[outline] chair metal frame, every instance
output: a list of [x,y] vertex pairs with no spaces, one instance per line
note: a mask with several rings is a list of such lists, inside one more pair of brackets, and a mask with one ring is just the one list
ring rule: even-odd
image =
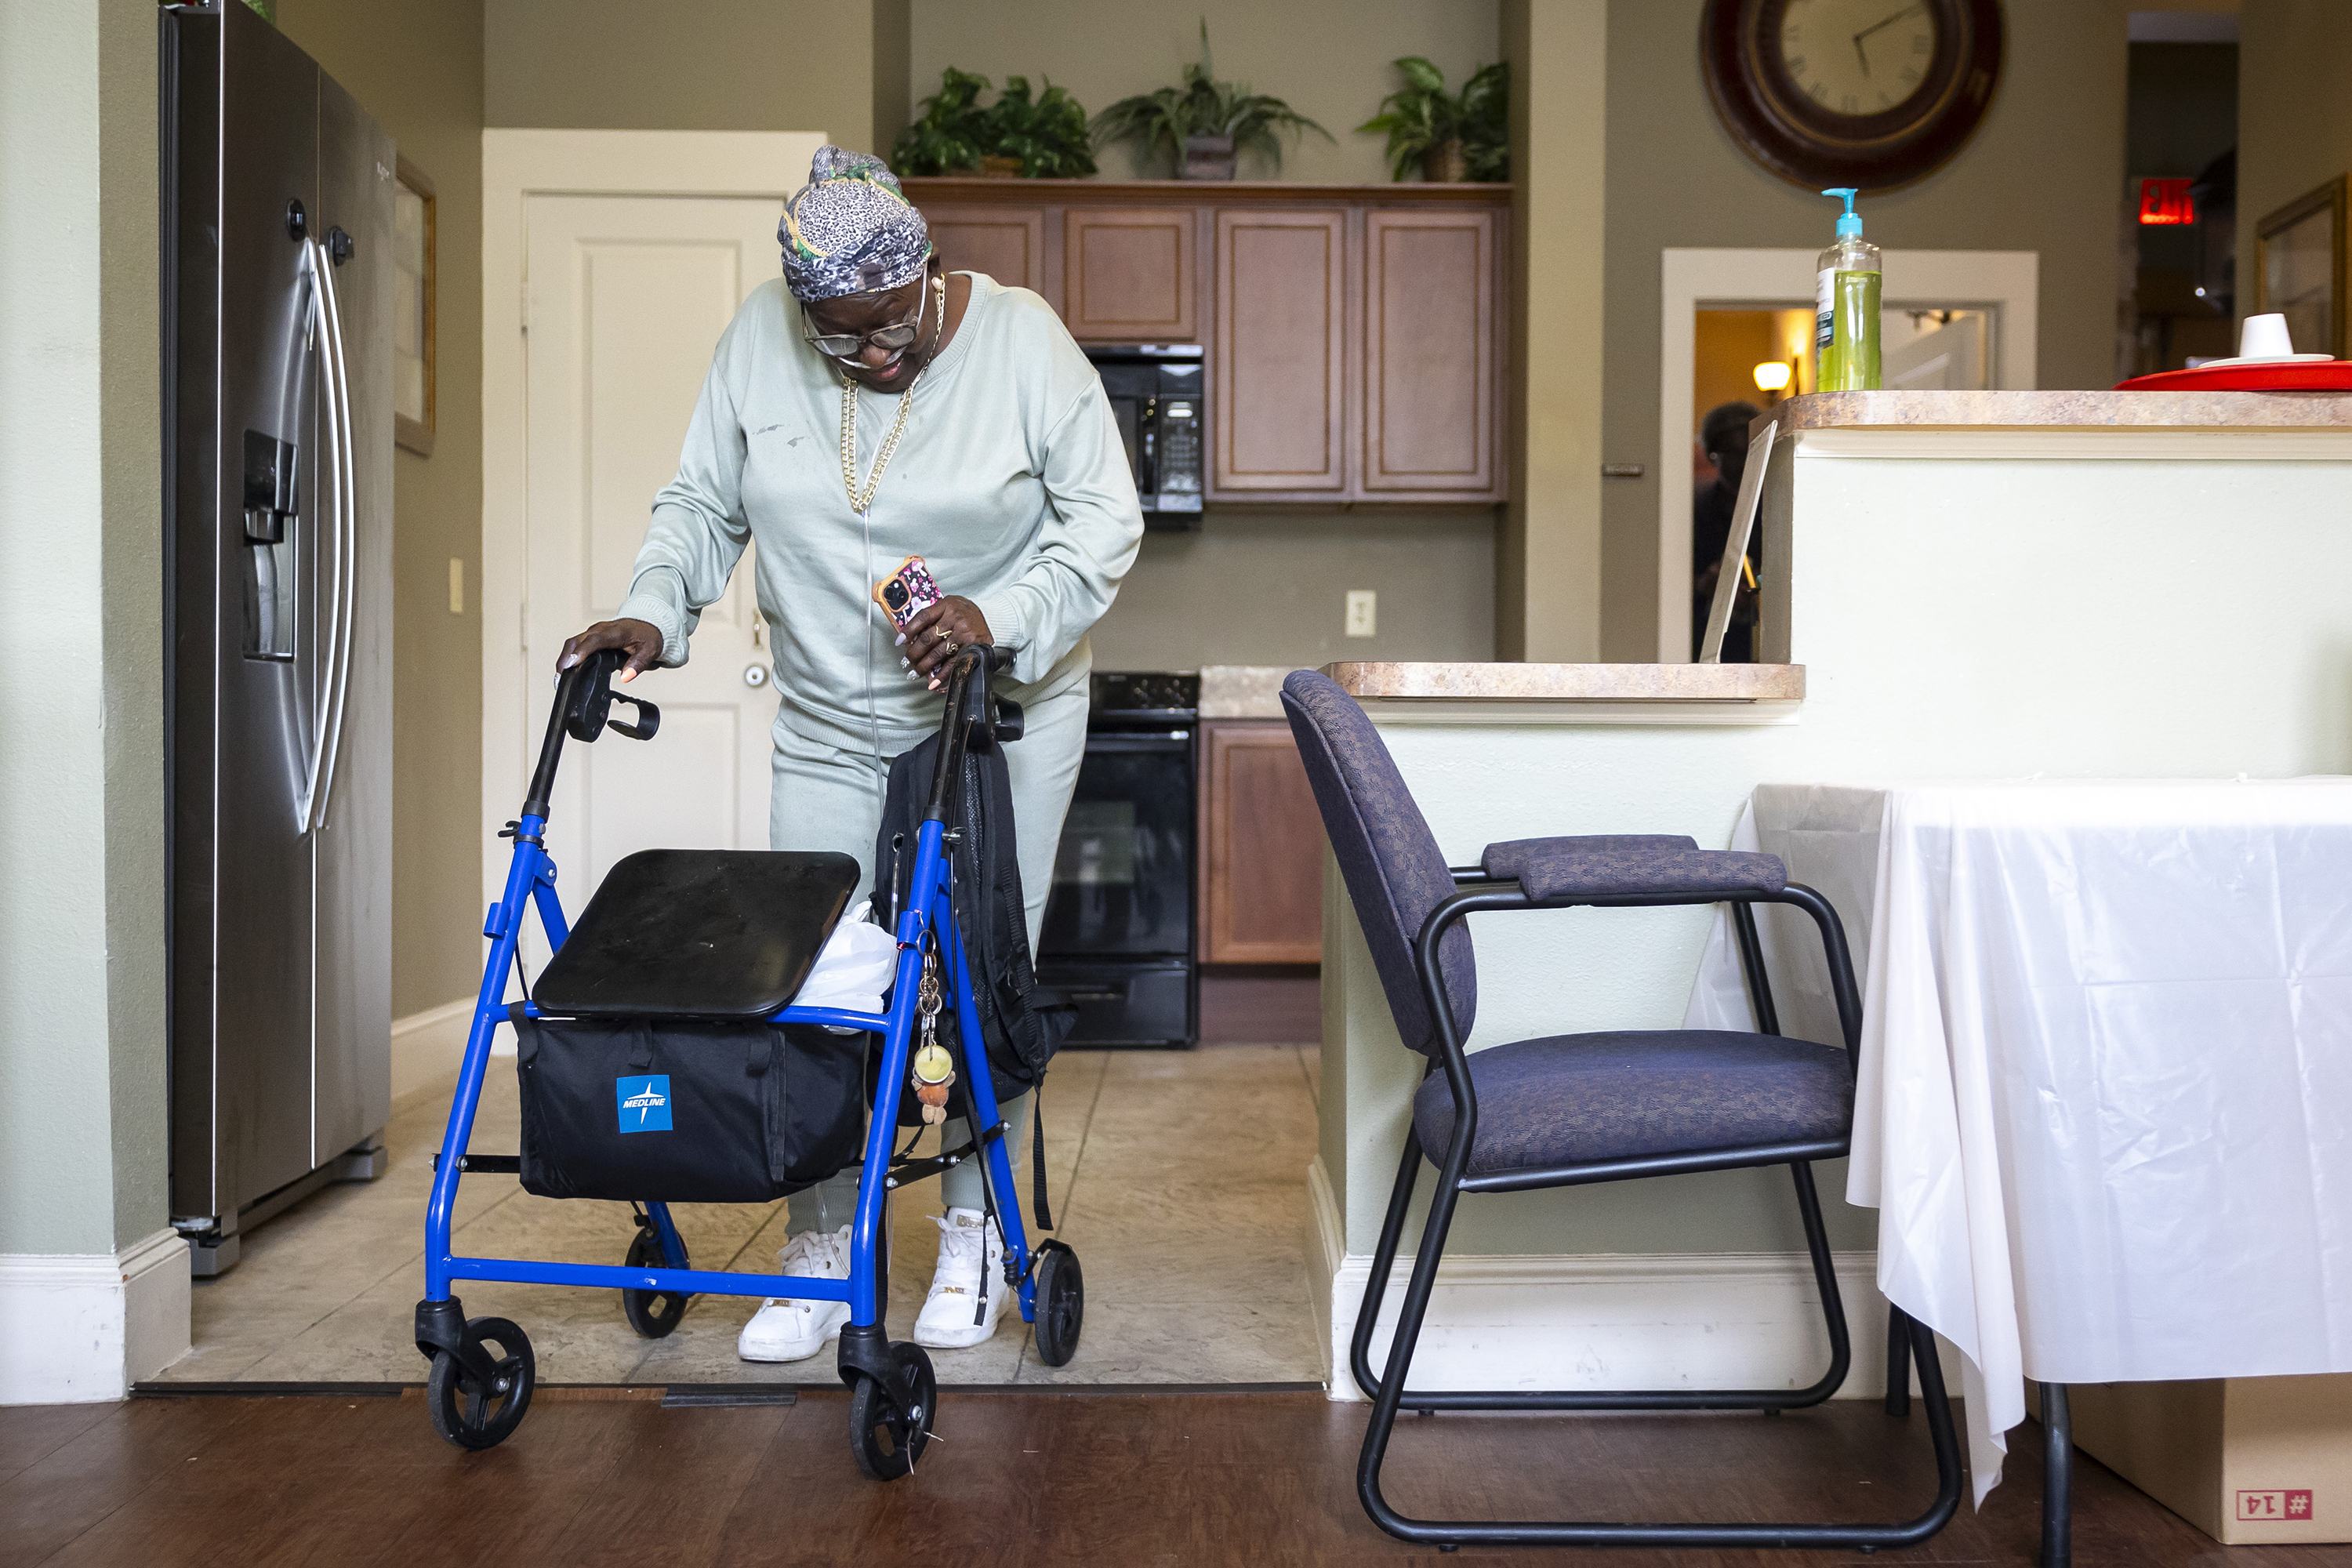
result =
[[[1357,1491],[1369,1516],[1391,1535],[1450,1550],[1463,1543],[1684,1547],[1883,1548],[1913,1545],[1939,1531],[1958,1509],[1963,1482],[1960,1451],[1931,1331],[1891,1307],[1885,1411],[1897,1417],[1907,1413],[1910,1366],[1918,1365],[1939,1485],[1928,1511],[1906,1522],[1888,1524],[1651,1523],[1422,1520],[1401,1514],[1381,1493],[1381,1470],[1399,1411],[1696,1410],[1759,1409],[1768,1415],[1820,1404],[1834,1394],[1849,1370],[1852,1349],[1810,1162],[1847,1154],[1851,1137],[1601,1160],[1479,1176],[1466,1174],[1476,1134],[1476,1091],[1438,959],[1444,934],[1470,913],[1578,907],[1626,908],[1727,903],[1759,1034],[1780,1034],[1751,905],[1781,902],[1804,910],[1822,934],[1851,1074],[1859,1059],[1862,1008],[1843,927],[1832,906],[1812,889],[1790,882],[1778,895],[1747,888],[1533,899],[1518,882],[1493,879],[1482,868],[1454,868],[1456,890],[1433,909],[1413,940],[1413,963],[1441,1048],[1429,1071],[1444,1071],[1456,1116],[1382,1374],[1370,1365],[1370,1342],[1424,1153],[1417,1129],[1410,1129],[1350,1344],[1350,1372],[1374,1406],[1360,1459]],[[1459,1195],[1465,1193],[1520,1191],[1781,1163],[1790,1165],[1831,1341],[1831,1365],[1822,1377],[1804,1389],[1597,1391],[1415,1391],[1404,1386]]]

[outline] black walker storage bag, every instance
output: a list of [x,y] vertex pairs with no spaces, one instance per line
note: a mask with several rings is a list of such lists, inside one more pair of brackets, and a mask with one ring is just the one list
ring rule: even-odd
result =
[[614,864],[540,978],[534,994],[545,1018],[509,1012],[519,1034],[522,1185],[541,1196],[630,1201],[765,1203],[816,1184],[858,1160],[864,1119],[863,1065],[866,1036],[768,1021],[801,987],[859,879],[856,858],[837,853],[666,850],[639,851]]
[[766,1024],[530,1019],[518,1009],[521,1184],[526,1191],[546,1197],[667,1202],[765,1203],[811,1186],[856,1162],[862,1152],[864,1035],[833,1035],[821,1027]]

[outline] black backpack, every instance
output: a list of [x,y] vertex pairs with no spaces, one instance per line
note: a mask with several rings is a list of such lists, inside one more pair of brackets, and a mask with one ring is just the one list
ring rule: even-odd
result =
[[[1001,744],[976,728],[968,742],[950,821],[949,851],[957,899],[958,921],[988,1062],[1001,1100],[1041,1085],[1048,1064],[1075,1025],[1075,1010],[1036,983],[1028,939],[1009,771]],[[912,876],[918,834],[939,756],[940,739],[935,734],[890,763],[876,854],[875,910],[888,930],[894,926]],[[1033,1094],[1033,1164],[1040,1226],[1052,1228],[1045,1211],[1041,1115]],[[953,1046],[959,1023],[952,1006],[940,1016],[940,1031]],[[902,1100],[901,1121],[913,1125],[916,1109],[909,1095]]]

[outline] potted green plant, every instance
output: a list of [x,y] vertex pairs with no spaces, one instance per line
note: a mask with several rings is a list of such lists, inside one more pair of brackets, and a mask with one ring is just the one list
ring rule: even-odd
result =
[[998,101],[986,111],[989,153],[984,158],[1016,160],[1020,176],[1031,178],[1074,178],[1096,174],[1087,110],[1066,90],[1044,78],[1044,90],[1033,101],[1029,81],[1023,76],[1009,76]]
[[1424,57],[1404,57],[1393,62],[1405,79],[1405,86],[1381,101],[1380,113],[1357,129],[1387,133],[1386,153],[1395,180],[1403,181],[1417,163],[1424,180],[1435,182],[1509,180],[1507,63],[1499,61],[1478,68],[1468,79],[1458,95],[1448,95],[1443,72]]
[[1233,180],[1241,149],[1260,151],[1278,170],[1283,153],[1279,132],[1287,132],[1295,139],[1310,130],[1330,141],[1330,132],[1312,120],[1297,113],[1282,98],[1255,94],[1249,86],[1215,79],[1204,17],[1201,23],[1201,61],[1182,67],[1181,84],[1118,101],[1094,118],[1093,133],[1097,147],[1122,142],[1134,142],[1147,157],[1164,149],[1175,163],[1177,178]]
[[1086,110],[1067,92],[1045,79],[1043,92],[1034,96],[1026,77],[1010,76],[996,102],[983,109],[978,100],[992,85],[989,79],[950,67],[944,70],[940,92],[922,100],[923,114],[896,139],[889,162],[901,175],[929,175],[973,172],[1021,177],[1077,177],[1095,173]]

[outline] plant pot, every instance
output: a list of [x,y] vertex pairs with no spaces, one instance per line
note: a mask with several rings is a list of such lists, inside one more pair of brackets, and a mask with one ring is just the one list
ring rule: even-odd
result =
[[1021,176],[1024,162],[1018,156],[985,155],[980,159],[980,176],[990,178],[1016,178]]
[[1179,178],[1190,180],[1233,180],[1235,176],[1236,157],[1234,138],[1227,136],[1190,136],[1184,140],[1183,153],[1177,171]]
[[1426,149],[1422,157],[1422,169],[1424,181],[1431,183],[1462,183],[1468,179],[1466,153],[1460,139],[1450,139]]

